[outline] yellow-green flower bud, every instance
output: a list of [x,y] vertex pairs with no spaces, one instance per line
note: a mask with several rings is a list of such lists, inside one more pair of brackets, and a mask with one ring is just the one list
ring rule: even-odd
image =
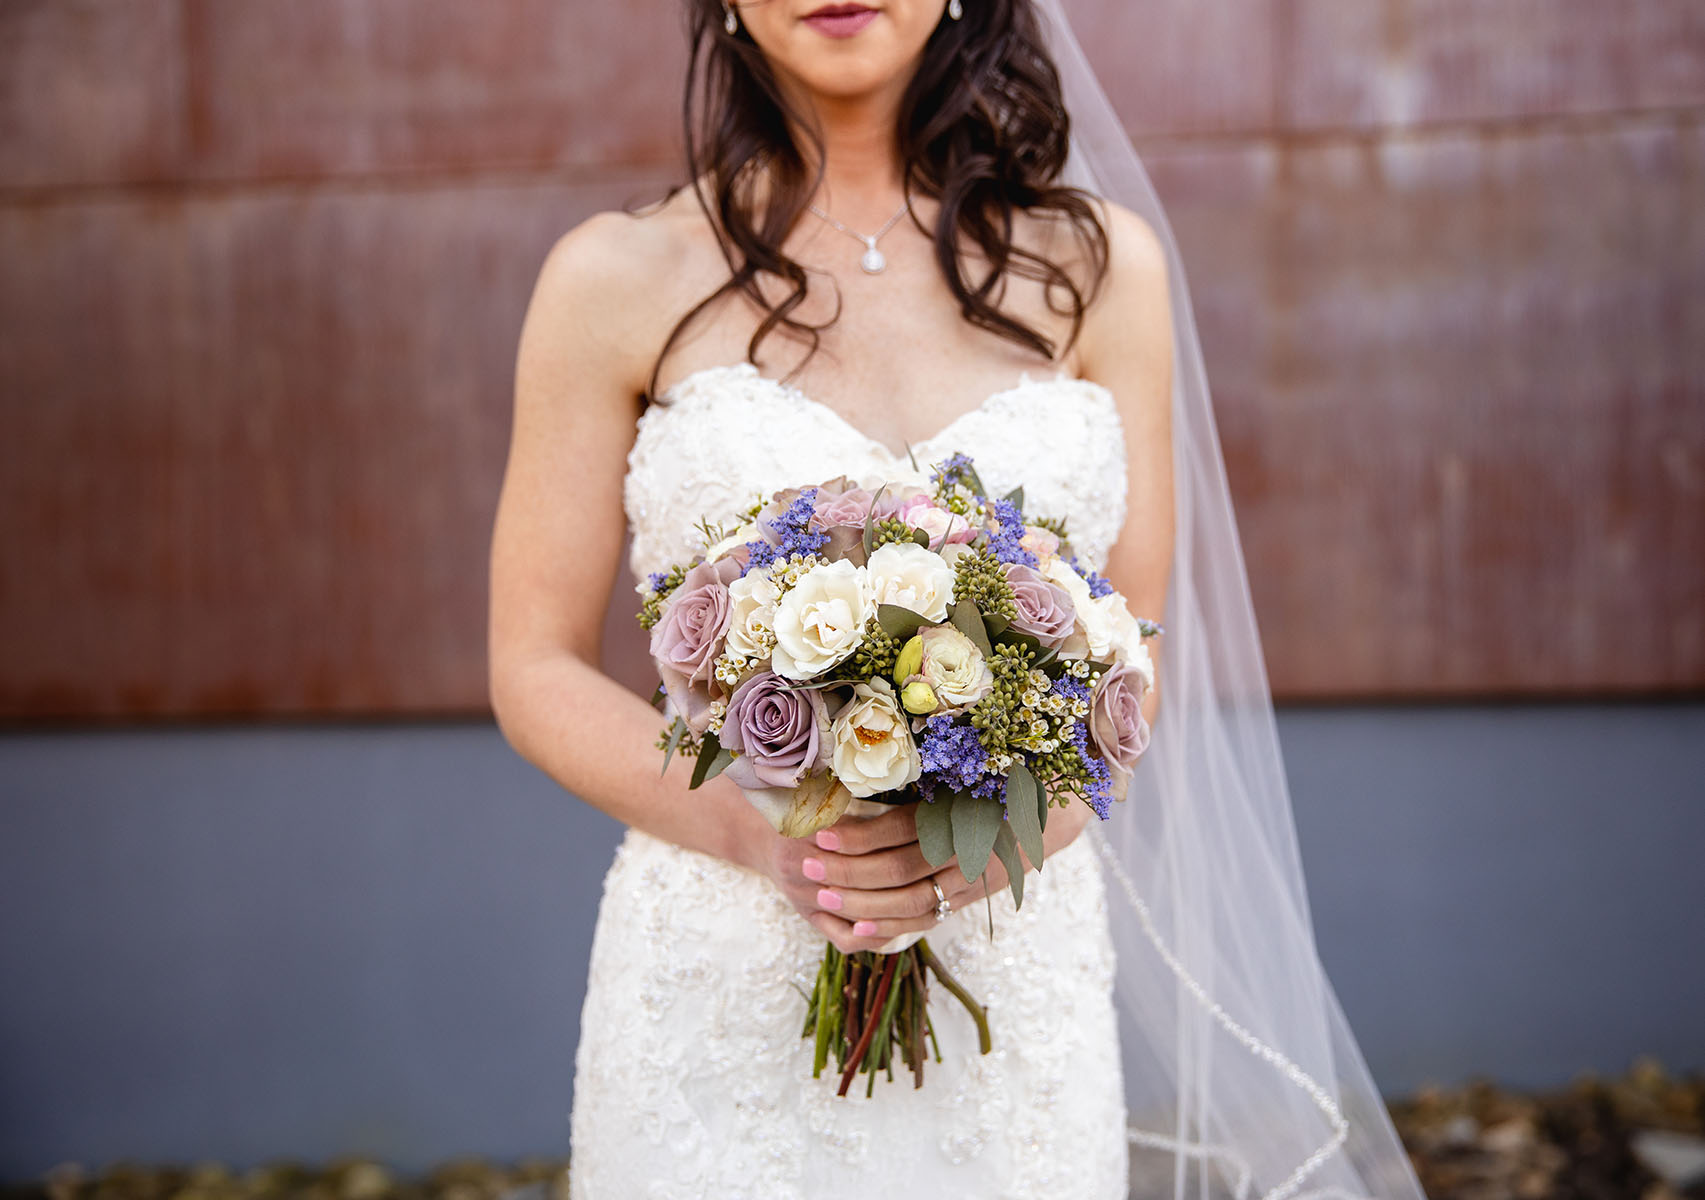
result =
[[[892,674],[895,683],[903,685],[907,678],[918,673],[921,669],[923,657],[923,641],[921,635],[914,635],[902,647],[897,658]],[[932,692],[932,710],[934,708]]]
[[934,711],[938,706],[938,698],[928,683],[921,680],[905,685],[901,692],[902,703],[907,711],[915,715],[925,715]]

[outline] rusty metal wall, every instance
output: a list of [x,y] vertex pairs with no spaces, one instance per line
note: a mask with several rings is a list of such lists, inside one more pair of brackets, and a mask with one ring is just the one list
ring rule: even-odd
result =
[[[682,52],[676,0],[0,0],[0,635],[0,714],[14,718],[467,712],[484,707],[485,548],[505,442],[514,341],[531,280],[550,241],[591,212],[650,194],[673,177]],[[1263,5],[1067,0],[1169,206],[1190,274],[1275,691],[1288,698],[1697,692],[1705,682],[1705,136],[1705,7],[1684,0],[1275,0]]]

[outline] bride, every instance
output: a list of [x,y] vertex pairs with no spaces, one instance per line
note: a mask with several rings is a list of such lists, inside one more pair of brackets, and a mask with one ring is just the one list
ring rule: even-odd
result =
[[[876,1196],[885,1185],[935,1197],[1125,1197],[1148,1151],[1143,1195],[1190,1189],[1197,1168],[1234,1193],[1293,1194],[1306,1174],[1354,1196],[1377,1176],[1389,1193],[1411,1193],[1382,1110],[1352,1139],[1340,1104],[1372,1093],[1318,972],[1283,841],[1207,840],[1206,827],[1259,787],[1206,788],[1213,751],[1269,771],[1262,748],[1223,750],[1224,703],[1195,667],[1226,651],[1197,631],[1248,610],[1212,593],[1226,547],[1180,559],[1183,539],[1209,531],[1236,544],[1208,504],[1225,485],[1200,453],[1207,399],[1170,231],[1100,191],[1063,183],[1069,156],[1086,182],[1059,61],[1104,105],[1053,0],[690,0],[689,178],[647,213],[600,212],[564,235],[544,265],[521,336],[512,441],[494,535],[490,650],[493,709],[509,742],[569,791],[626,824],[598,913],[574,1082],[571,1187],[579,1198]],[[1132,612],[1183,618],[1178,652],[1154,647],[1161,682],[1142,702],[1155,742],[1104,836],[1085,804],[1054,812],[1021,909],[1013,907],[997,860],[984,887],[924,861],[910,805],[800,839],[781,838],[724,774],[689,792],[682,762],[658,775],[658,711],[598,670],[604,610],[625,564],[637,580],[693,555],[698,521],[726,519],[762,493],[823,479],[898,480],[962,451],[997,495],[1022,484],[1028,510],[1066,520],[1079,558],[1127,596]],[[813,1079],[800,1022],[825,939],[850,952],[922,930],[959,980],[988,1005],[994,1051],[980,1055],[968,1017],[935,1001],[940,1054],[921,1089],[887,1081],[840,1099],[830,1078]],[[1211,938],[1222,894],[1236,895],[1249,928],[1272,922],[1285,1003],[1270,1010],[1241,937]],[[1293,1033],[1330,1078],[1323,1084],[1265,1039]],[[1283,791],[1256,799],[1266,834],[1289,834]],[[1159,711],[1172,676],[1180,679],[1178,744]],[[1234,1015],[1204,990],[1193,971],[1212,976],[1245,1006]],[[1227,875],[1205,900],[1200,871],[1211,866]]]

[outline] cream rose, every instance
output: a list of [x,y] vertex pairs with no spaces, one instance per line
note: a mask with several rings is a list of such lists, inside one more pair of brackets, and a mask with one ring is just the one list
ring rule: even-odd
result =
[[945,621],[952,599],[956,576],[954,570],[936,553],[914,542],[893,542],[879,547],[870,556],[866,568],[870,576],[872,595],[876,602],[902,606],[932,621]]
[[750,659],[767,659],[775,643],[774,630],[775,607],[781,592],[766,570],[753,570],[729,583],[731,621],[725,644],[726,652]]
[[848,657],[861,643],[867,618],[874,611],[867,569],[845,559],[813,567],[777,602],[774,618],[775,647],[771,657],[772,670],[786,678],[802,681],[819,675]]
[[909,731],[907,719],[897,706],[893,686],[885,679],[877,677],[854,685],[854,695],[837,712],[830,727],[831,765],[835,775],[853,796],[862,798],[898,789],[916,781],[921,774],[921,757]]
[[973,641],[953,625],[939,625],[920,629],[922,660],[917,674],[932,690],[943,709],[954,710],[966,708],[981,700],[992,690],[993,676],[983,654]]
[[1098,607],[1086,580],[1064,560],[1056,558],[1046,561],[1038,570],[1047,579],[1063,588],[1071,598],[1077,617],[1076,629],[1059,647],[1061,655],[1072,659],[1086,657],[1104,662],[1114,645],[1115,635],[1113,617],[1106,607]]
[[1091,603],[1107,614],[1112,631],[1112,644],[1116,661],[1123,663],[1143,677],[1146,686],[1152,688],[1154,681],[1154,668],[1151,654],[1143,639],[1138,621],[1129,611],[1125,598],[1116,591],[1097,598]]

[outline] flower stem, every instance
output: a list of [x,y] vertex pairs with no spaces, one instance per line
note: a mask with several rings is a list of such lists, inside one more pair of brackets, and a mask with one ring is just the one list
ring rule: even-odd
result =
[[970,1013],[978,1031],[980,1053],[989,1054],[992,1043],[985,1010],[947,970],[929,946],[926,939],[920,939],[915,948],[925,964],[943,985]]
[[[859,1040],[850,1055],[841,1078],[838,1095],[844,1097],[868,1050],[878,1022],[873,1017],[865,1021]],[[871,1007],[879,1013],[884,1005],[893,980],[897,956],[885,955],[882,971],[872,999]]]

